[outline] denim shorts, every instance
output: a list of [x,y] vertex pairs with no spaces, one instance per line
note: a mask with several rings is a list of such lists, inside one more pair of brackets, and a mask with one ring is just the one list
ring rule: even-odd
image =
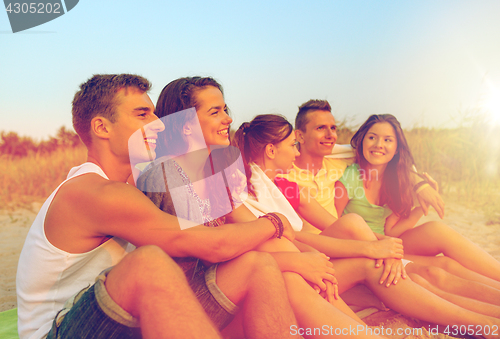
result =
[[57,314],[53,322],[52,327],[47,336],[47,339],[74,338],[91,338],[102,339],[107,338],[112,339],[125,338],[141,338],[139,323],[138,319],[129,314],[113,301],[107,292],[104,282],[110,269],[102,272],[96,279],[95,284],[82,290],[75,296],[66,302],[63,309]]
[[199,261],[196,267],[193,277],[188,282],[198,300],[205,311],[216,327],[221,330],[227,326],[233,319],[239,309],[219,288],[216,283],[216,271],[219,264],[215,264],[207,267]]
[[[142,338],[140,330],[139,320],[128,313],[112,300],[105,287],[105,280],[111,268],[102,272],[96,279],[95,284],[82,290],[65,304],[63,309],[57,314],[53,322],[52,327],[48,334],[47,339],[79,338],[114,339]],[[212,265],[207,269],[203,266],[196,269],[195,273],[189,283],[197,298],[216,327],[222,329],[233,319],[238,309],[222,292],[216,284],[216,273],[217,265]]]

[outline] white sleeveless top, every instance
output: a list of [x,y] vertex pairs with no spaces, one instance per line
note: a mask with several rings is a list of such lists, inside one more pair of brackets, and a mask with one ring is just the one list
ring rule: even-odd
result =
[[88,173],[95,173],[109,180],[100,167],[92,163],[86,163],[71,169],[66,180],[55,190],[45,202],[32,225],[26,239],[20,256],[17,273],[16,284],[18,307],[18,328],[20,339],[38,339],[46,336],[58,311],[62,309],[65,302],[82,289],[94,283],[95,279],[100,272],[109,267],[117,264],[126,254],[134,249],[132,245],[120,238],[112,238],[89,252],[74,254],[66,252],[54,246],[47,240],[44,230],[44,223],[48,209],[55,195],[63,184],[71,178]]

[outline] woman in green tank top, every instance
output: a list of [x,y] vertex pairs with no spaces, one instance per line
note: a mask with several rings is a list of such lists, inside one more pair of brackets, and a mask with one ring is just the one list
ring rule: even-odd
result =
[[[464,279],[459,281],[462,287],[466,286],[467,293],[456,288],[455,292],[473,299],[482,293],[471,293],[480,289],[479,282],[493,288],[492,295],[497,295],[500,290],[500,263],[472,242],[441,222],[430,222],[414,227],[423,214],[421,206],[414,208],[410,174],[414,167],[414,161],[402,129],[397,119],[389,114],[370,116],[352,138],[351,143],[356,152],[357,163],[348,167],[336,185],[337,196],[335,204],[339,215],[346,213],[356,213],[363,217],[379,240],[388,236],[402,238],[406,257],[417,264],[406,266],[406,271],[416,281],[440,295],[450,291],[448,286],[423,279],[428,276],[430,266],[436,275],[446,275],[450,273]],[[499,302],[486,297],[483,310],[489,307],[493,313],[498,311]],[[424,174],[425,181],[418,185],[417,190],[424,185],[430,185],[437,189],[437,183],[428,175]],[[496,304],[495,308],[490,308],[491,304]]]

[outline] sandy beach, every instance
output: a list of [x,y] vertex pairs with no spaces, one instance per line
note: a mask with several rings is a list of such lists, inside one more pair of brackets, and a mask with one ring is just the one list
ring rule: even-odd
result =
[[11,211],[0,210],[0,301],[0,311],[4,311],[13,308],[17,306],[16,298],[15,283],[18,260],[27,233],[41,205],[35,202],[31,210],[26,209],[22,209]]
[[[18,259],[27,233],[42,203],[33,203],[31,209],[20,209],[13,211],[0,210],[0,312],[16,307],[15,279]],[[500,224],[488,225],[484,216],[479,212],[470,209],[460,204],[454,203],[448,201],[446,205],[446,216],[444,221],[453,228],[479,245],[500,261]],[[414,321],[390,311],[388,312],[379,312],[369,316],[365,320],[368,324],[394,328],[406,328],[420,325]],[[420,335],[394,335],[390,338],[448,338],[444,335],[433,335],[424,330]],[[432,220],[439,220],[437,214],[432,210],[429,216],[421,219],[420,223]]]

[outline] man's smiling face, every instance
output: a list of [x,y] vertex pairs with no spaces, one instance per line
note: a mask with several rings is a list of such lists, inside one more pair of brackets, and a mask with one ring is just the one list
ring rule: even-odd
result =
[[335,120],[330,111],[317,110],[307,113],[308,122],[305,126],[305,131],[300,130],[296,130],[297,139],[300,143],[300,151],[302,154],[306,153],[313,156],[324,156],[331,153],[337,139],[337,128]]
[[134,88],[129,88],[118,91],[117,96],[119,102],[116,108],[116,121],[110,125],[111,133],[110,142],[113,153],[121,157],[126,156],[129,161],[134,164],[141,162],[151,161],[155,159],[156,155],[155,151],[156,145],[157,133],[164,130],[164,126],[154,113],[154,106],[146,92],[142,92]]

